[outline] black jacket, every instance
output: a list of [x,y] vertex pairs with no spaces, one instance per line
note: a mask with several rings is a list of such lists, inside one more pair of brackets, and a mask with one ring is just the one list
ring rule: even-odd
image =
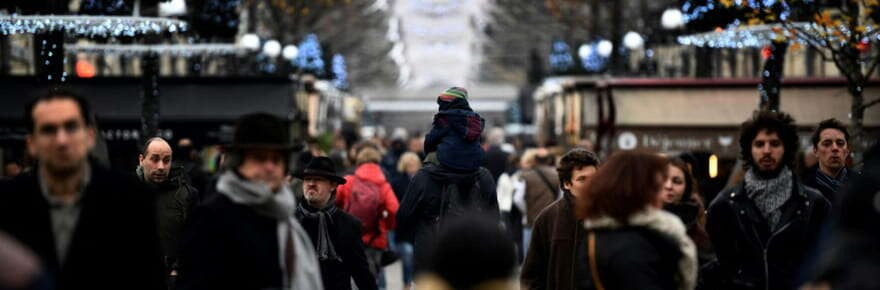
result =
[[258,290],[270,288],[279,288],[283,286],[283,275],[279,260],[279,249],[277,231],[277,220],[260,215],[250,208],[233,202],[226,195],[216,194],[197,208],[185,229],[180,250],[180,268],[176,288],[180,290],[199,289],[225,289]]
[[155,200],[134,176],[110,171],[93,162],[90,180],[83,194],[81,201],[82,205],[76,228],[69,246],[64,265],[59,266],[50,216],[49,204],[41,192],[39,179],[35,171],[25,173],[10,181],[0,183],[0,229],[32,249],[40,258],[46,272],[55,279],[57,289],[164,289],[164,279],[160,254],[160,246],[156,228]]
[[831,204],[817,190],[801,185],[796,178],[791,197],[781,208],[783,213],[777,230],[771,231],[754,202],[747,194],[742,183],[719,194],[711,204],[708,210],[706,229],[710,235],[725,281],[721,282],[733,289],[757,289],[776,290],[795,289],[798,272],[807,254],[816,242],[824,222],[828,221],[831,211]]
[[467,173],[460,173],[448,170],[442,166],[428,165],[418,171],[412,179],[396,216],[397,224],[397,233],[403,236],[403,240],[414,241],[415,266],[417,273],[428,263],[426,259],[430,252],[430,248],[437,232],[437,226],[440,219],[443,186],[449,184],[455,184],[461,188],[468,188],[478,182],[480,189],[480,195],[477,199],[482,203],[481,208],[491,212],[496,216],[500,215],[498,207],[495,184],[488,170],[481,167],[478,171]]
[[[343,290],[350,290],[352,277],[359,290],[366,290],[377,289],[377,279],[372,275],[367,261],[361,236],[361,222],[356,218],[338,208],[331,217],[332,220],[328,226],[328,233],[335,249],[342,261],[319,260],[324,288],[328,290],[338,289]],[[317,219],[304,219],[298,215],[297,218],[311,239],[313,245],[318,245],[317,237],[319,232]]]

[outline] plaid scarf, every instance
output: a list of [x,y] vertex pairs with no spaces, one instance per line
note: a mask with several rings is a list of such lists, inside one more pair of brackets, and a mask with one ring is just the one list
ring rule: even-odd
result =
[[754,169],[750,169],[746,172],[745,179],[745,188],[748,195],[755,203],[764,218],[768,221],[768,225],[771,230],[775,229],[780,220],[782,215],[781,206],[790,198],[793,187],[793,178],[792,171],[786,166],[775,178],[763,179],[754,172]]

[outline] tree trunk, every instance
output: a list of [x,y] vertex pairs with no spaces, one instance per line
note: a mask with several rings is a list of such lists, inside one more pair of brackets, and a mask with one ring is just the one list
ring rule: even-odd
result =
[[611,40],[613,44],[613,49],[610,56],[611,63],[610,67],[612,75],[620,75],[625,73],[624,60],[623,56],[621,53],[623,33],[623,6],[625,1],[612,1],[612,17]]
[[761,110],[780,111],[780,99],[781,83],[783,75],[784,65],[784,60],[788,46],[788,42],[774,42],[771,46],[771,53],[764,65],[764,69],[762,73],[762,82],[759,88],[760,97],[761,97],[759,106]]

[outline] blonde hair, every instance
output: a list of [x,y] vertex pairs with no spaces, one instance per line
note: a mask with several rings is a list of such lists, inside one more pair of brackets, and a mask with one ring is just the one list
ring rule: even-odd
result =
[[368,163],[379,163],[381,160],[381,155],[378,150],[371,147],[366,147],[361,149],[358,153],[356,158],[356,162],[358,166]]
[[400,172],[406,172],[407,167],[411,164],[416,164],[414,165],[419,166],[421,165],[421,161],[417,154],[412,152],[407,152],[402,155],[401,156],[398,162],[397,166],[397,170]]
[[525,151],[522,156],[520,160],[520,167],[523,168],[529,168],[535,165],[536,161],[536,158],[538,154],[538,149],[534,148],[530,148]]

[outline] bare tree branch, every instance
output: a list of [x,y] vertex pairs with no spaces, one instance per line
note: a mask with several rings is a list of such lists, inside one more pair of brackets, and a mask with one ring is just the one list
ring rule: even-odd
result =
[[872,106],[877,104],[880,103],[880,98],[878,98],[874,100],[866,103],[862,106],[863,109],[867,109]]

